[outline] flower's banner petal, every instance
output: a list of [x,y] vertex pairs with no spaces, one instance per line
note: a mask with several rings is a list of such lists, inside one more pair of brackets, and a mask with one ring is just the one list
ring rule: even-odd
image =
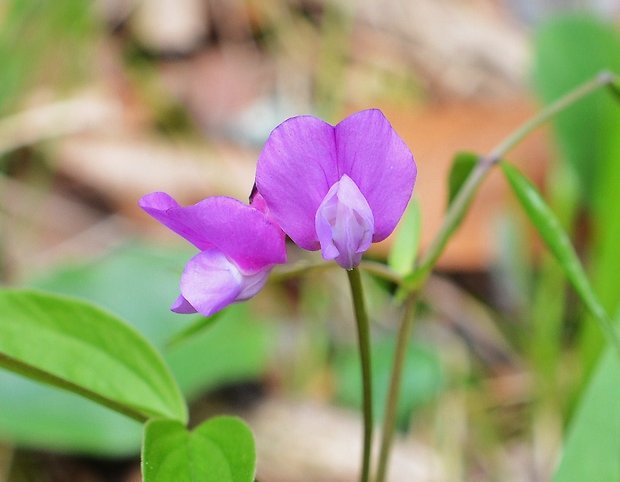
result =
[[256,463],[256,451],[254,439],[250,429],[239,417],[221,416],[206,421],[190,432],[181,424],[174,421],[158,419],[149,421],[145,428],[142,455],[142,474],[144,482],[166,482],[170,481],[195,482],[251,482],[255,481]]
[[181,277],[180,286],[182,296],[200,313],[206,316],[212,315],[235,301],[242,289],[242,275],[237,267],[220,251],[216,247],[201,252],[192,258],[187,264]]
[[210,247],[211,245],[200,230],[200,226],[194,217],[194,213],[183,208],[167,193],[159,192],[153,192],[142,197],[139,202],[140,207],[147,213],[170,229],[184,238],[201,250]]
[[181,207],[169,196],[163,193],[154,193],[143,198],[140,204],[148,213],[173,230],[187,239],[202,250],[215,247],[235,262],[241,269],[251,273],[259,271],[271,265],[286,262],[285,243],[280,229],[276,226],[260,211],[231,198],[225,197],[211,197],[191,206]]
[[321,244],[322,254],[325,259],[335,259],[340,266],[346,269],[351,269],[359,264],[363,254],[371,245],[374,228],[374,221],[372,212],[366,200],[350,177],[343,175],[340,181],[333,185],[317,210],[315,222],[317,234]]
[[394,130],[381,111],[373,109],[356,113],[345,119],[335,127],[337,153],[339,173],[349,175],[359,188],[370,206],[374,217],[375,227],[373,242],[382,241],[394,230],[410,199],[417,174],[417,168],[410,150]]
[[299,116],[287,120],[274,129],[261,152],[257,165],[256,182],[258,190],[267,202],[271,215],[296,244],[305,249],[314,250],[319,249],[314,220],[317,209],[331,186],[340,179],[337,168],[334,132],[334,127],[317,118],[310,116]]
[[181,314],[192,314],[198,311],[180,294],[170,308],[173,312]]

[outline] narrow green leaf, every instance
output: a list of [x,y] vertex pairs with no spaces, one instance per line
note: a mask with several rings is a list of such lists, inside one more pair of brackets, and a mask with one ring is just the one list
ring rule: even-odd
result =
[[465,181],[478,162],[479,156],[473,153],[467,152],[461,152],[456,154],[453,160],[448,179],[449,194],[448,201],[448,206],[452,203]]
[[620,482],[620,412],[619,408],[620,392],[620,359],[613,350],[608,349],[601,358],[590,382],[582,397],[568,432],[561,461],[552,482],[574,482],[593,481]]
[[0,366],[38,381],[72,391],[138,420],[145,420],[151,417],[165,417],[185,422],[187,418],[185,402],[167,367],[155,349],[134,330],[117,318],[97,307],[81,300],[29,290],[0,290]]
[[397,233],[391,250],[388,257],[388,265],[395,271],[403,276],[409,273],[413,268],[419,245],[421,230],[421,212],[419,202],[414,198],[410,203],[404,215]]
[[620,344],[611,326],[608,316],[599,301],[590,284],[579,259],[566,233],[554,213],[547,205],[533,184],[516,168],[508,163],[502,162],[501,167],[512,189],[528,217],[539,233],[546,246],[562,268],[567,278],[587,308],[600,324],[603,331],[616,346],[620,348]]
[[142,473],[144,482],[253,482],[256,469],[256,456],[253,435],[245,423],[237,417],[223,416],[209,420],[190,432],[179,422],[168,420],[150,420],[145,427],[142,459]]

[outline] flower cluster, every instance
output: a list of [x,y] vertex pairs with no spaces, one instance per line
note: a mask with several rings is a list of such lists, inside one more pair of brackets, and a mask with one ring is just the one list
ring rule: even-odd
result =
[[139,205],[150,215],[197,247],[201,251],[188,262],[181,277],[180,294],[171,309],[179,313],[199,313],[208,316],[235,302],[249,299],[260,291],[274,265],[286,262],[284,233],[298,246],[307,250],[320,250],[325,260],[334,260],[345,269],[351,269],[358,265],[364,252],[375,242],[383,240],[394,230],[410,199],[417,173],[412,154],[379,110],[365,110],[352,115],[335,126],[311,116],[301,116],[288,119],[273,130],[258,158],[255,189],[250,206],[225,196],[208,198],[192,206],[181,207],[166,193],[154,193],[144,196]]

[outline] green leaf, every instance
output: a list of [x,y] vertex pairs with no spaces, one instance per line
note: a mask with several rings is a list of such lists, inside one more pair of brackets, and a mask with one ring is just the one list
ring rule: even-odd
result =
[[455,158],[453,160],[448,179],[449,191],[448,206],[452,204],[452,203],[465,181],[479,161],[479,156],[473,153],[467,152],[461,152],[456,154]]
[[[185,263],[194,253],[194,249],[160,248],[133,243],[115,250],[102,258],[84,263],[58,267],[38,278],[32,287],[87,299],[111,311],[133,326],[162,353],[185,397],[190,400],[220,385],[260,378],[266,371],[275,341],[273,325],[258,319],[251,309],[251,303],[235,304],[226,309],[209,328],[168,347],[168,342],[174,334],[204,319],[200,316],[175,314],[168,310],[177,293],[180,274]],[[80,396],[26,379],[0,369],[0,438],[23,446],[110,456],[130,456],[139,452],[143,426],[130,419]]]
[[256,457],[254,440],[251,431],[241,419],[235,417],[223,416],[209,420],[190,432],[180,423],[168,420],[153,420],[148,422],[145,429],[142,459],[142,473],[144,482],[253,482],[256,469]]
[[569,429],[565,444],[561,461],[552,482],[574,482],[593,481],[620,482],[620,412],[619,408],[620,392],[620,359],[614,350],[608,349],[599,362],[592,378],[582,397]]
[[136,419],[144,419],[157,416],[186,421],[187,417],[185,402],[167,367],[159,355],[146,340],[119,319],[95,306],[80,300],[29,290],[7,290],[0,292],[0,366],[38,381],[72,391]]
[[409,273],[413,268],[419,245],[421,232],[421,212],[419,202],[414,198],[410,203],[404,215],[399,227],[391,250],[388,257],[388,265],[395,271],[403,276]]
[[540,235],[548,249],[562,268],[567,278],[587,308],[600,324],[603,331],[613,342],[620,346],[612,329],[607,315],[600,303],[590,284],[579,259],[566,233],[554,213],[547,205],[532,183],[516,168],[502,161],[501,167],[512,189],[528,217]]
[[[592,213],[592,230],[596,235],[586,254],[590,264],[588,268],[593,286],[601,303],[609,313],[615,312],[620,302],[618,294],[620,255],[618,240],[620,236],[620,218],[617,214],[620,197],[620,112],[617,100],[608,90],[592,94],[557,116],[553,122],[559,146],[560,160],[569,164],[576,174],[580,196]],[[541,24],[535,37],[533,62],[534,66],[534,88],[545,104],[558,98],[566,91],[604,70],[620,73],[620,37],[617,26],[610,20],[580,12],[553,16]],[[585,374],[596,365],[604,340],[594,323],[586,323],[579,331],[578,347]]]

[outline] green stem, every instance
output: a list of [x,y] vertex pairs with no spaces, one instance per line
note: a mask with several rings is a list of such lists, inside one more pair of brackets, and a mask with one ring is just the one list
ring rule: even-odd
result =
[[372,387],[369,322],[365,306],[360,272],[357,267],[347,272],[350,285],[357,328],[360,354],[363,391],[363,421],[364,427],[362,467],[361,482],[369,482],[370,466],[370,461],[372,438],[373,425],[372,414]]
[[449,208],[439,231],[417,266],[412,283],[403,287],[408,291],[406,301],[405,312],[401,321],[384,421],[384,432],[380,449],[379,464],[376,482],[383,482],[387,468],[393,435],[395,414],[399,396],[402,370],[409,336],[413,321],[411,312],[414,307],[416,294],[426,281],[448,242],[461,223],[478,188],[488,173],[501,159],[530,133],[556,115],[588,95],[604,87],[608,88],[615,97],[620,96],[620,89],[617,84],[617,76],[610,72],[601,72],[597,76],[581,85],[546,107],[539,113],[525,122],[486,155],[481,158],[459,191]]
[[414,312],[417,300],[416,296],[409,296],[406,301],[397,338],[397,343],[393,368],[391,375],[389,388],[383,422],[381,444],[378,463],[376,482],[382,482],[385,480],[396,422],[397,411],[404,361],[413,326]]
[[613,92],[617,91],[616,81],[617,77],[609,72],[601,72],[597,76],[576,88],[546,107],[538,114],[524,123],[480,160],[459,191],[456,197],[450,206],[439,231],[420,262],[418,268],[420,276],[417,280],[416,287],[421,286],[439,258],[451,236],[459,226],[464,217],[477,189],[488,173],[504,156],[524,139],[530,133],[556,115],[591,93],[606,86]]

